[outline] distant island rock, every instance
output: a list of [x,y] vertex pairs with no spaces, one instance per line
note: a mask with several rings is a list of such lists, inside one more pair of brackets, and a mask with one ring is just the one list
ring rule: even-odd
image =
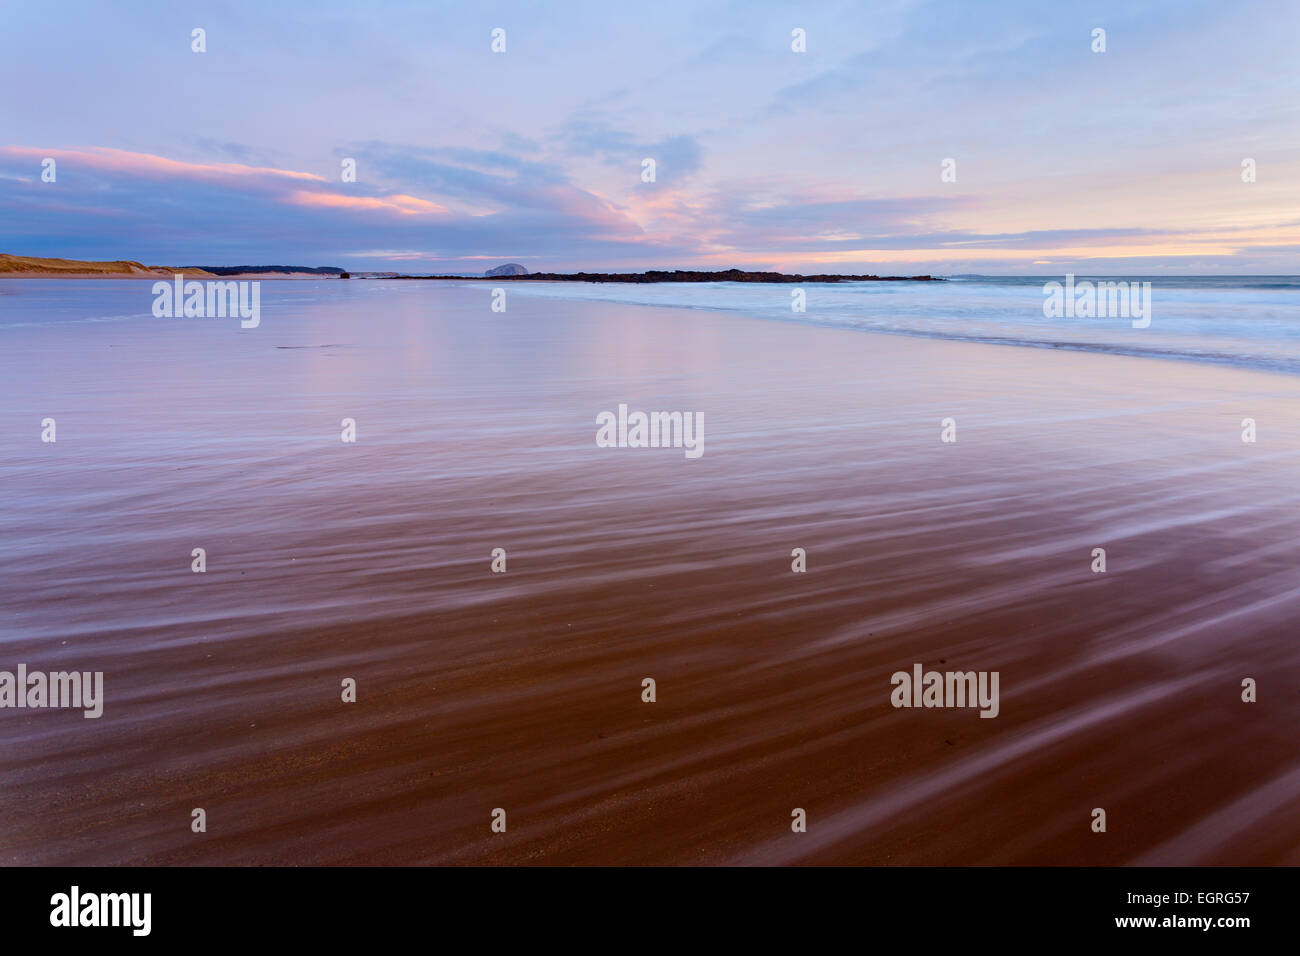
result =
[[485,277],[520,276],[524,276],[529,274],[527,269],[523,266],[517,263],[508,263],[488,270],[484,273]]

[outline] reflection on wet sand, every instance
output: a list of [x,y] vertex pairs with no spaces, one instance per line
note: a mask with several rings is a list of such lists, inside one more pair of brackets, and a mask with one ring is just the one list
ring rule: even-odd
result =
[[[10,329],[1,366],[4,434],[26,434],[47,413],[59,418],[58,444],[7,444],[0,530],[4,667],[104,671],[104,714],[0,710],[0,859],[7,863],[479,863],[1036,864],[1300,862],[1300,762],[1293,736],[1300,710],[1299,378],[1173,362],[893,337],[695,312],[517,297],[504,315],[488,311],[486,290],[359,282],[344,293],[298,282],[266,290],[258,330],[134,320]],[[596,415],[621,404],[706,415],[708,450],[597,448]],[[998,671],[1001,709],[993,720],[970,708],[893,708],[890,675],[918,664],[939,671]],[[1260,423],[1257,443],[1239,440],[1245,416]],[[1241,702],[1242,679],[1258,680],[1258,703]],[[343,417],[356,419],[356,444],[338,440]],[[940,442],[942,418],[956,419],[958,441]],[[509,554],[506,574],[489,569],[494,547]],[[194,807],[206,809],[207,833],[190,832]],[[807,833],[791,832],[792,809],[807,810]],[[508,811],[507,833],[489,830],[496,807]],[[792,573],[792,548],[806,549],[807,572]],[[206,549],[206,572],[190,571],[193,547]],[[356,680],[357,703],[341,702],[343,679]],[[1097,807],[1107,811],[1107,833],[1089,827]],[[1094,548],[1106,549],[1107,571],[1092,571]],[[642,702],[645,677],[656,680],[656,702]]]

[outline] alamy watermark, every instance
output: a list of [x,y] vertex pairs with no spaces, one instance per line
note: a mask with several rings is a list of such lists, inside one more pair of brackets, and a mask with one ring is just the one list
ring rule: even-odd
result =
[[999,713],[999,685],[1000,673],[996,671],[941,672],[933,671],[923,672],[923,664],[915,663],[912,672],[898,671],[891,676],[891,703],[895,708],[980,707],[980,718],[996,718]]
[[597,432],[595,438],[596,446],[602,448],[683,448],[686,459],[699,459],[704,451],[703,412],[629,412],[627,404],[619,404],[618,412],[602,411],[596,416]]
[[19,663],[16,673],[0,670],[0,708],[72,708],[83,709],[85,719],[97,719],[103,715],[103,672],[55,672],[28,671],[26,665]]
[[1111,317],[1132,318],[1132,328],[1148,328],[1151,323],[1151,282],[1105,280],[1076,282],[1073,274],[1067,274],[1063,283],[1053,280],[1044,284],[1043,314],[1046,318]]
[[82,892],[79,886],[72,885],[68,893],[55,893],[50,900],[51,907],[50,924],[54,927],[129,927],[135,937],[149,936],[151,930],[151,893],[102,893]]
[[243,329],[257,328],[260,323],[260,281],[185,281],[182,273],[176,273],[172,283],[160,281],[153,284],[152,293],[155,297],[152,310],[154,316],[160,318],[184,317],[193,318],[240,317]]

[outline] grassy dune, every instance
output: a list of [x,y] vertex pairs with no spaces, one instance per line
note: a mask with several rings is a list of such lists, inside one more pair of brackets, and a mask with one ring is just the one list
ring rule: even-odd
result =
[[[101,261],[86,261],[55,258],[42,258],[0,254],[0,276],[29,276],[124,277],[150,278],[155,277],[171,277],[176,270],[159,266],[150,267],[133,260]],[[198,278],[211,277],[211,273],[200,270],[187,269],[184,274]]]

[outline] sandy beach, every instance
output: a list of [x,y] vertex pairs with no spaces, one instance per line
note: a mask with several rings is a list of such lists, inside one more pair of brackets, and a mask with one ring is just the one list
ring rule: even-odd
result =
[[[276,284],[259,329],[242,335],[236,323],[121,321],[6,329],[0,376],[5,445],[0,545],[4,666],[104,671],[104,717],[65,711],[7,711],[0,720],[0,861],[10,864],[1300,864],[1300,655],[1294,628],[1300,616],[1300,378],[1191,363],[889,336],[698,311],[513,297],[507,314],[488,311],[489,289],[375,281],[328,293],[309,283]],[[677,449],[596,448],[595,416],[620,404],[703,413],[706,453],[690,461]],[[1000,672],[1000,713],[892,707],[890,675],[913,667]],[[44,415],[58,418],[57,446],[36,439]],[[341,418],[356,419],[358,442],[340,442]],[[792,548],[807,549],[807,573],[791,572]],[[491,573],[492,549],[507,550],[507,573]],[[191,572],[192,548],[206,548],[207,572]],[[807,833],[791,832],[792,809],[807,810]],[[1242,679],[1258,681],[1258,702],[1242,702]],[[357,703],[340,701],[342,679],[356,680]],[[1257,421],[1258,442],[1241,442],[1244,417]],[[508,812],[506,833],[489,829],[495,807]],[[1091,831],[1093,808],[1106,809],[1107,832]],[[940,442],[945,417],[955,418],[957,442]],[[1107,572],[1092,572],[1093,548],[1106,549]],[[207,833],[189,827],[196,807],[207,811]],[[147,312],[144,299],[100,312]],[[642,702],[645,677],[656,680],[656,702]]]

